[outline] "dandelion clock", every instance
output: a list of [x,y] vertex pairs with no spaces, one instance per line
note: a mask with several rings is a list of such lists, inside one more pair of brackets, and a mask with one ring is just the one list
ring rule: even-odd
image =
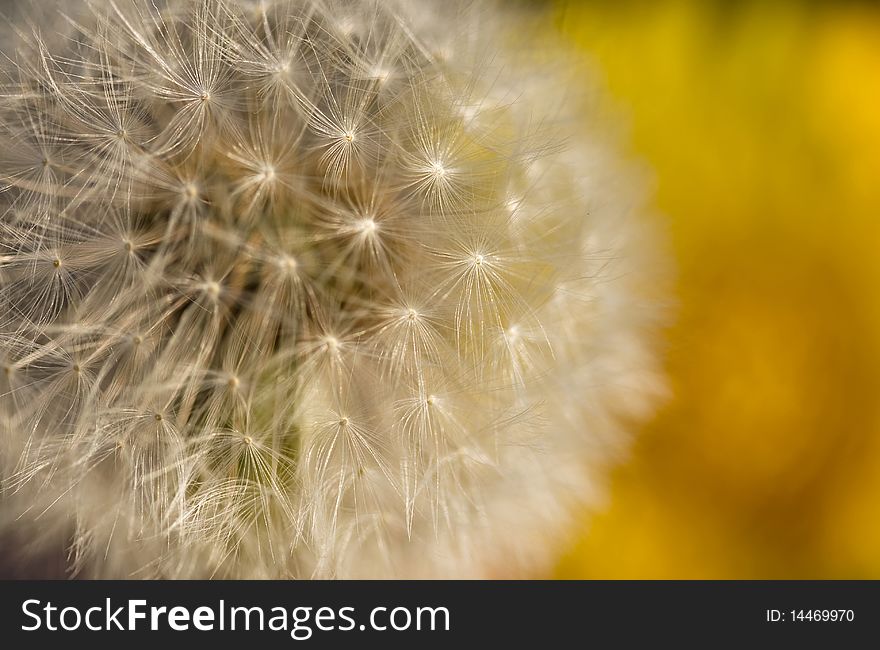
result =
[[199,578],[497,577],[543,570],[578,510],[594,502],[608,467],[626,448],[628,429],[649,411],[662,387],[653,350],[665,269],[641,203],[642,183],[616,151],[587,74],[534,34],[537,17],[516,3],[295,0],[86,0],[26,11],[5,31],[0,104],[0,538],[25,563],[56,543],[69,576]]

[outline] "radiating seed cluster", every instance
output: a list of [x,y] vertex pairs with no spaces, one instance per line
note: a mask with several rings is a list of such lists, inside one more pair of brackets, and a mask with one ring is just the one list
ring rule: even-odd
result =
[[4,65],[0,109],[0,457],[4,489],[0,525],[37,545],[40,535],[59,535],[69,547],[71,572],[100,577],[299,577],[499,575],[540,560],[574,504],[588,500],[607,460],[621,446],[623,417],[646,409],[657,387],[649,337],[656,311],[649,289],[656,275],[629,178],[599,138],[586,131],[557,74],[511,38],[529,28],[510,6],[437,1],[235,0],[95,1],[62,4],[52,24],[36,20],[18,30],[15,62]]

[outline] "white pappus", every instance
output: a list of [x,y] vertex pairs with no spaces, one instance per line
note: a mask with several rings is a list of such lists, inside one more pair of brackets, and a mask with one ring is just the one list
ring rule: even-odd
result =
[[606,466],[625,448],[629,423],[649,412],[662,387],[654,348],[665,277],[663,258],[641,203],[642,185],[583,106],[596,90],[589,77],[569,74],[558,50],[522,42],[532,26],[523,8],[500,2],[281,0],[92,0],[62,4],[10,30],[17,54],[2,66],[0,120],[0,530],[14,533],[24,558],[52,535],[68,545],[70,574],[94,577],[426,577],[518,575],[544,566],[575,511],[595,498]]

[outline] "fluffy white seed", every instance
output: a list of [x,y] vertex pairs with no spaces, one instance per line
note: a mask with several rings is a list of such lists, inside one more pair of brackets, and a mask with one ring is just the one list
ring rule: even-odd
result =
[[652,344],[662,273],[638,210],[638,185],[601,136],[578,126],[579,86],[508,40],[528,17],[501,3],[315,0],[91,0],[47,12],[2,43],[19,55],[4,67],[0,97],[0,475],[3,480],[0,528],[29,538],[21,553],[37,552],[40,536],[56,535],[70,548],[70,571],[93,577],[234,577],[479,576],[540,566],[574,508],[592,500],[608,462],[626,442],[625,421],[647,411],[658,388]]

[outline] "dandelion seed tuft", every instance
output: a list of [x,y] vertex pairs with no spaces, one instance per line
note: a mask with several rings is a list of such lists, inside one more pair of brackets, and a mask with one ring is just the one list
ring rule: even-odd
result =
[[546,565],[576,509],[594,502],[607,466],[625,449],[629,424],[648,413],[661,389],[653,343],[663,285],[662,260],[639,202],[640,182],[618,155],[604,128],[579,113],[597,91],[588,74],[566,65],[566,56],[535,56],[515,38],[539,20],[519,3],[424,0],[81,0],[64,4],[64,16],[23,21],[0,45],[7,52],[0,81],[0,528],[34,540],[20,549],[24,562],[47,536],[67,545],[69,574],[90,577],[234,578],[477,577],[536,570]]

